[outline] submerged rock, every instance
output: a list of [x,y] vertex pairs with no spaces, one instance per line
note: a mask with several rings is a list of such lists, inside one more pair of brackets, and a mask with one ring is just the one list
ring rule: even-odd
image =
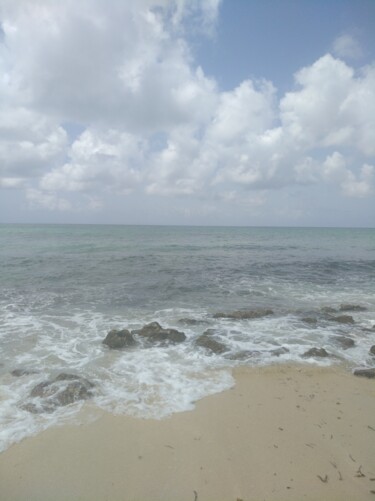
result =
[[260,318],[271,315],[274,313],[272,309],[256,309],[254,310],[242,310],[230,312],[219,312],[213,315],[214,318],[224,318],[237,320],[250,319]]
[[335,336],[334,339],[335,343],[340,345],[343,349],[347,349],[355,346],[355,342],[352,338],[345,336]]
[[178,320],[178,323],[181,324],[193,326],[196,325],[207,324],[207,322],[206,320],[190,318],[183,318]]
[[132,331],[132,335],[137,335],[145,339],[149,343],[161,345],[176,344],[186,341],[186,335],[182,332],[172,328],[164,328],[157,322],[153,322],[146,325],[140,329]]
[[201,336],[196,339],[195,344],[200,347],[202,347],[216,354],[220,354],[228,351],[228,348],[222,343],[212,338],[212,334],[215,332],[211,329],[206,330]]
[[325,313],[330,314],[335,313],[338,311],[335,308],[331,307],[322,307],[321,310],[322,311]]
[[244,350],[238,352],[232,353],[225,356],[225,358],[229,359],[230,360],[234,360],[241,361],[256,357],[262,354],[260,353],[262,352],[255,350]]
[[11,375],[15,377],[20,377],[30,375],[37,374],[38,372],[34,370],[23,369],[19,368],[12,371],[11,370]]
[[352,304],[341,304],[340,307],[340,311],[359,311],[357,312],[367,311],[367,308],[360,305]]
[[287,348],[282,346],[282,347],[271,350],[270,353],[275,356],[279,357],[279,356],[290,352],[291,351]]
[[374,356],[375,356],[375,345],[374,345],[370,347],[369,353]]
[[119,330],[113,329],[108,333],[106,338],[101,342],[106,345],[111,349],[120,349],[135,346],[136,342],[131,333],[126,329]]
[[307,358],[314,357],[323,358],[328,357],[331,355],[323,348],[311,348],[302,355],[302,357]]
[[85,378],[73,374],[61,373],[55,379],[42,382],[35,386],[30,393],[30,397],[34,399],[39,397],[39,401],[26,402],[23,406],[24,409],[33,413],[46,412],[53,412],[56,408],[74,403],[81,400],[85,400],[93,396],[93,392],[94,384],[89,381]]
[[316,325],[317,323],[317,318],[313,317],[305,317],[301,319],[303,320],[302,321],[308,324],[312,325]]
[[352,316],[348,315],[338,315],[340,316],[330,317],[330,320],[334,321],[341,324],[354,324],[354,320]]
[[368,369],[355,369],[353,373],[353,374],[357,376],[364,377],[372,379],[375,378],[375,368],[370,368]]

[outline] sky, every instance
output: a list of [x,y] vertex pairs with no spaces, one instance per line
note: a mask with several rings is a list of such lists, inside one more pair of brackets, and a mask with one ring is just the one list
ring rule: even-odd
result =
[[63,223],[375,227],[375,29],[375,0],[0,0],[0,223]]

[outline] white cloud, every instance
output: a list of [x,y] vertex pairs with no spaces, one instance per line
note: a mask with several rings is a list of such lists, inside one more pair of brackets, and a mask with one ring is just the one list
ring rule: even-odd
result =
[[64,129],[55,122],[50,120],[42,115],[22,107],[0,106],[0,176],[19,176],[27,178],[36,177],[55,165],[63,158],[67,144],[67,135]]
[[29,188],[26,193],[27,198],[31,205],[31,207],[41,207],[48,210],[68,211],[72,211],[72,206],[70,202],[64,198],[58,197],[56,193],[46,193],[35,189]]
[[352,36],[348,34],[343,34],[335,39],[333,45],[333,51],[335,55],[342,58],[347,59],[345,58],[354,59],[359,59],[363,56],[363,52],[362,48],[357,40]]
[[[7,2],[5,12],[9,17],[3,25],[8,51],[12,60],[9,78],[18,85],[20,98],[51,116],[87,123],[94,121],[110,127],[124,127],[131,131],[140,131],[171,128],[177,123],[199,120],[211,101],[213,83],[200,72],[191,69],[189,48],[184,40],[171,32],[167,12],[160,9],[170,5],[177,11],[186,12],[188,2],[142,1],[112,2],[110,8],[105,0],[83,0],[78,3],[68,0],[62,2],[55,0],[49,2],[40,0],[36,2],[23,2],[13,5]],[[212,17],[215,10],[213,1],[210,10],[203,1],[194,1],[194,9]]]
[[144,142],[132,135],[113,130],[104,132],[95,130],[87,129],[72,145],[68,153],[69,161],[63,165],[52,170],[42,177],[40,185],[43,190],[85,191],[90,192],[100,191],[108,189],[121,192],[129,192],[141,179],[140,167],[143,162],[143,156]]
[[374,189],[373,183],[374,179],[374,167],[368,164],[364,164],[361,168],[357,177],[347,166],[348,162],[343,155],[335,151],[333,154],[327,157],[322,166],[322,175],[325,180],[329,182],[333,182],[339,185],[346,196],[350,197],[363,198],[373,193]]
[[[0,182],[2,188],[23,188],[30,203],[52,210],[76,210],[76,197],[82,196],[83,206],[97,210],[109,194],[126,196],[135,191],[139,196],[206,197],[218,204],[242,200],[241,205],[262,206],[267,200],[264,192],[294,185],[327,185],[350,197],[366,197],[373,193],[373,158],[375,154],[375,65],[369,65],[358,71],[342,60],[328,54],[296,72],[294,88],[280,98],[273,83],[265,80],[245,80],[228,92],[221,92],[216,81],[207,77],[194,60],[185,35],[193,23],[198,23],[200,29],[209,31],[217,18],[220,0],[115,0],[109,4],[104,0],[34,0],[0,0],[0,9],[4,38],[0,43]],[[335,41],[335,53],[354,50],[356,40],[342,37]],[[70,140],[63,124],[78,123],[84,132]]]
[[0,177],[0,188],[17,188],[23,185],[25,181],[26,180],[22,178],[12,177]]

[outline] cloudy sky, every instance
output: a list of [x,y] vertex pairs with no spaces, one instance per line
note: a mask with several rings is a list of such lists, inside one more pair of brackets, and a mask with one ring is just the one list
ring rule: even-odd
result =
[[332,226],[375,226],[375,0],[0,0],[0,222],[166,224]]

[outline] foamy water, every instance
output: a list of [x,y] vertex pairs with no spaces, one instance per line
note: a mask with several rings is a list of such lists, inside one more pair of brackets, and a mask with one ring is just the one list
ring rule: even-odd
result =
[[[32,401],[29,393],[39,383],[52,379],[62,372],[81,376],[94,383],[93,396],[88,405],[118,414],[161,419],[173,413],[193,409],[195,401],[211,394],[230,388],[234,383],[230,370],[237,365],[260,365],[291,362],[323,365],[342,364],[348,369],[375,365],[369,350],[375,343],[375,297],[375,230],[369,230],[123,227],[57,226],[5,226],[1,226],[0,315],[0,451],[23,438],[51,426],[80,418],[83,401],[58,407],[51,412],[32,413],[25,409],[25,403]],[[101,343],[112,328],[138,329],[152,321],[185,332],[186,340],[178,345],[148,347],[139,338],[137,347],[121,350],[111,350]],[[214,318],[215,313],[272,308],[273,315],[250,319]],[[213,338],[225,346],[226,352],[217,354],[196,345],[196,340],[208,329],[213,329]],[[302,357],[312,347],[325,348],[330,358]],[[341,315],[351,315],[354,323],[339,323],[334,319]],[[360,306],[362,311],[340,311],[344,304]],[[352,338],[354,345],[346,350],[341,342],[342,338]],[[18,369],[24,374],[16,378],[11,372]],[[325,307],[335,308],[336,312],[326,313]]]

